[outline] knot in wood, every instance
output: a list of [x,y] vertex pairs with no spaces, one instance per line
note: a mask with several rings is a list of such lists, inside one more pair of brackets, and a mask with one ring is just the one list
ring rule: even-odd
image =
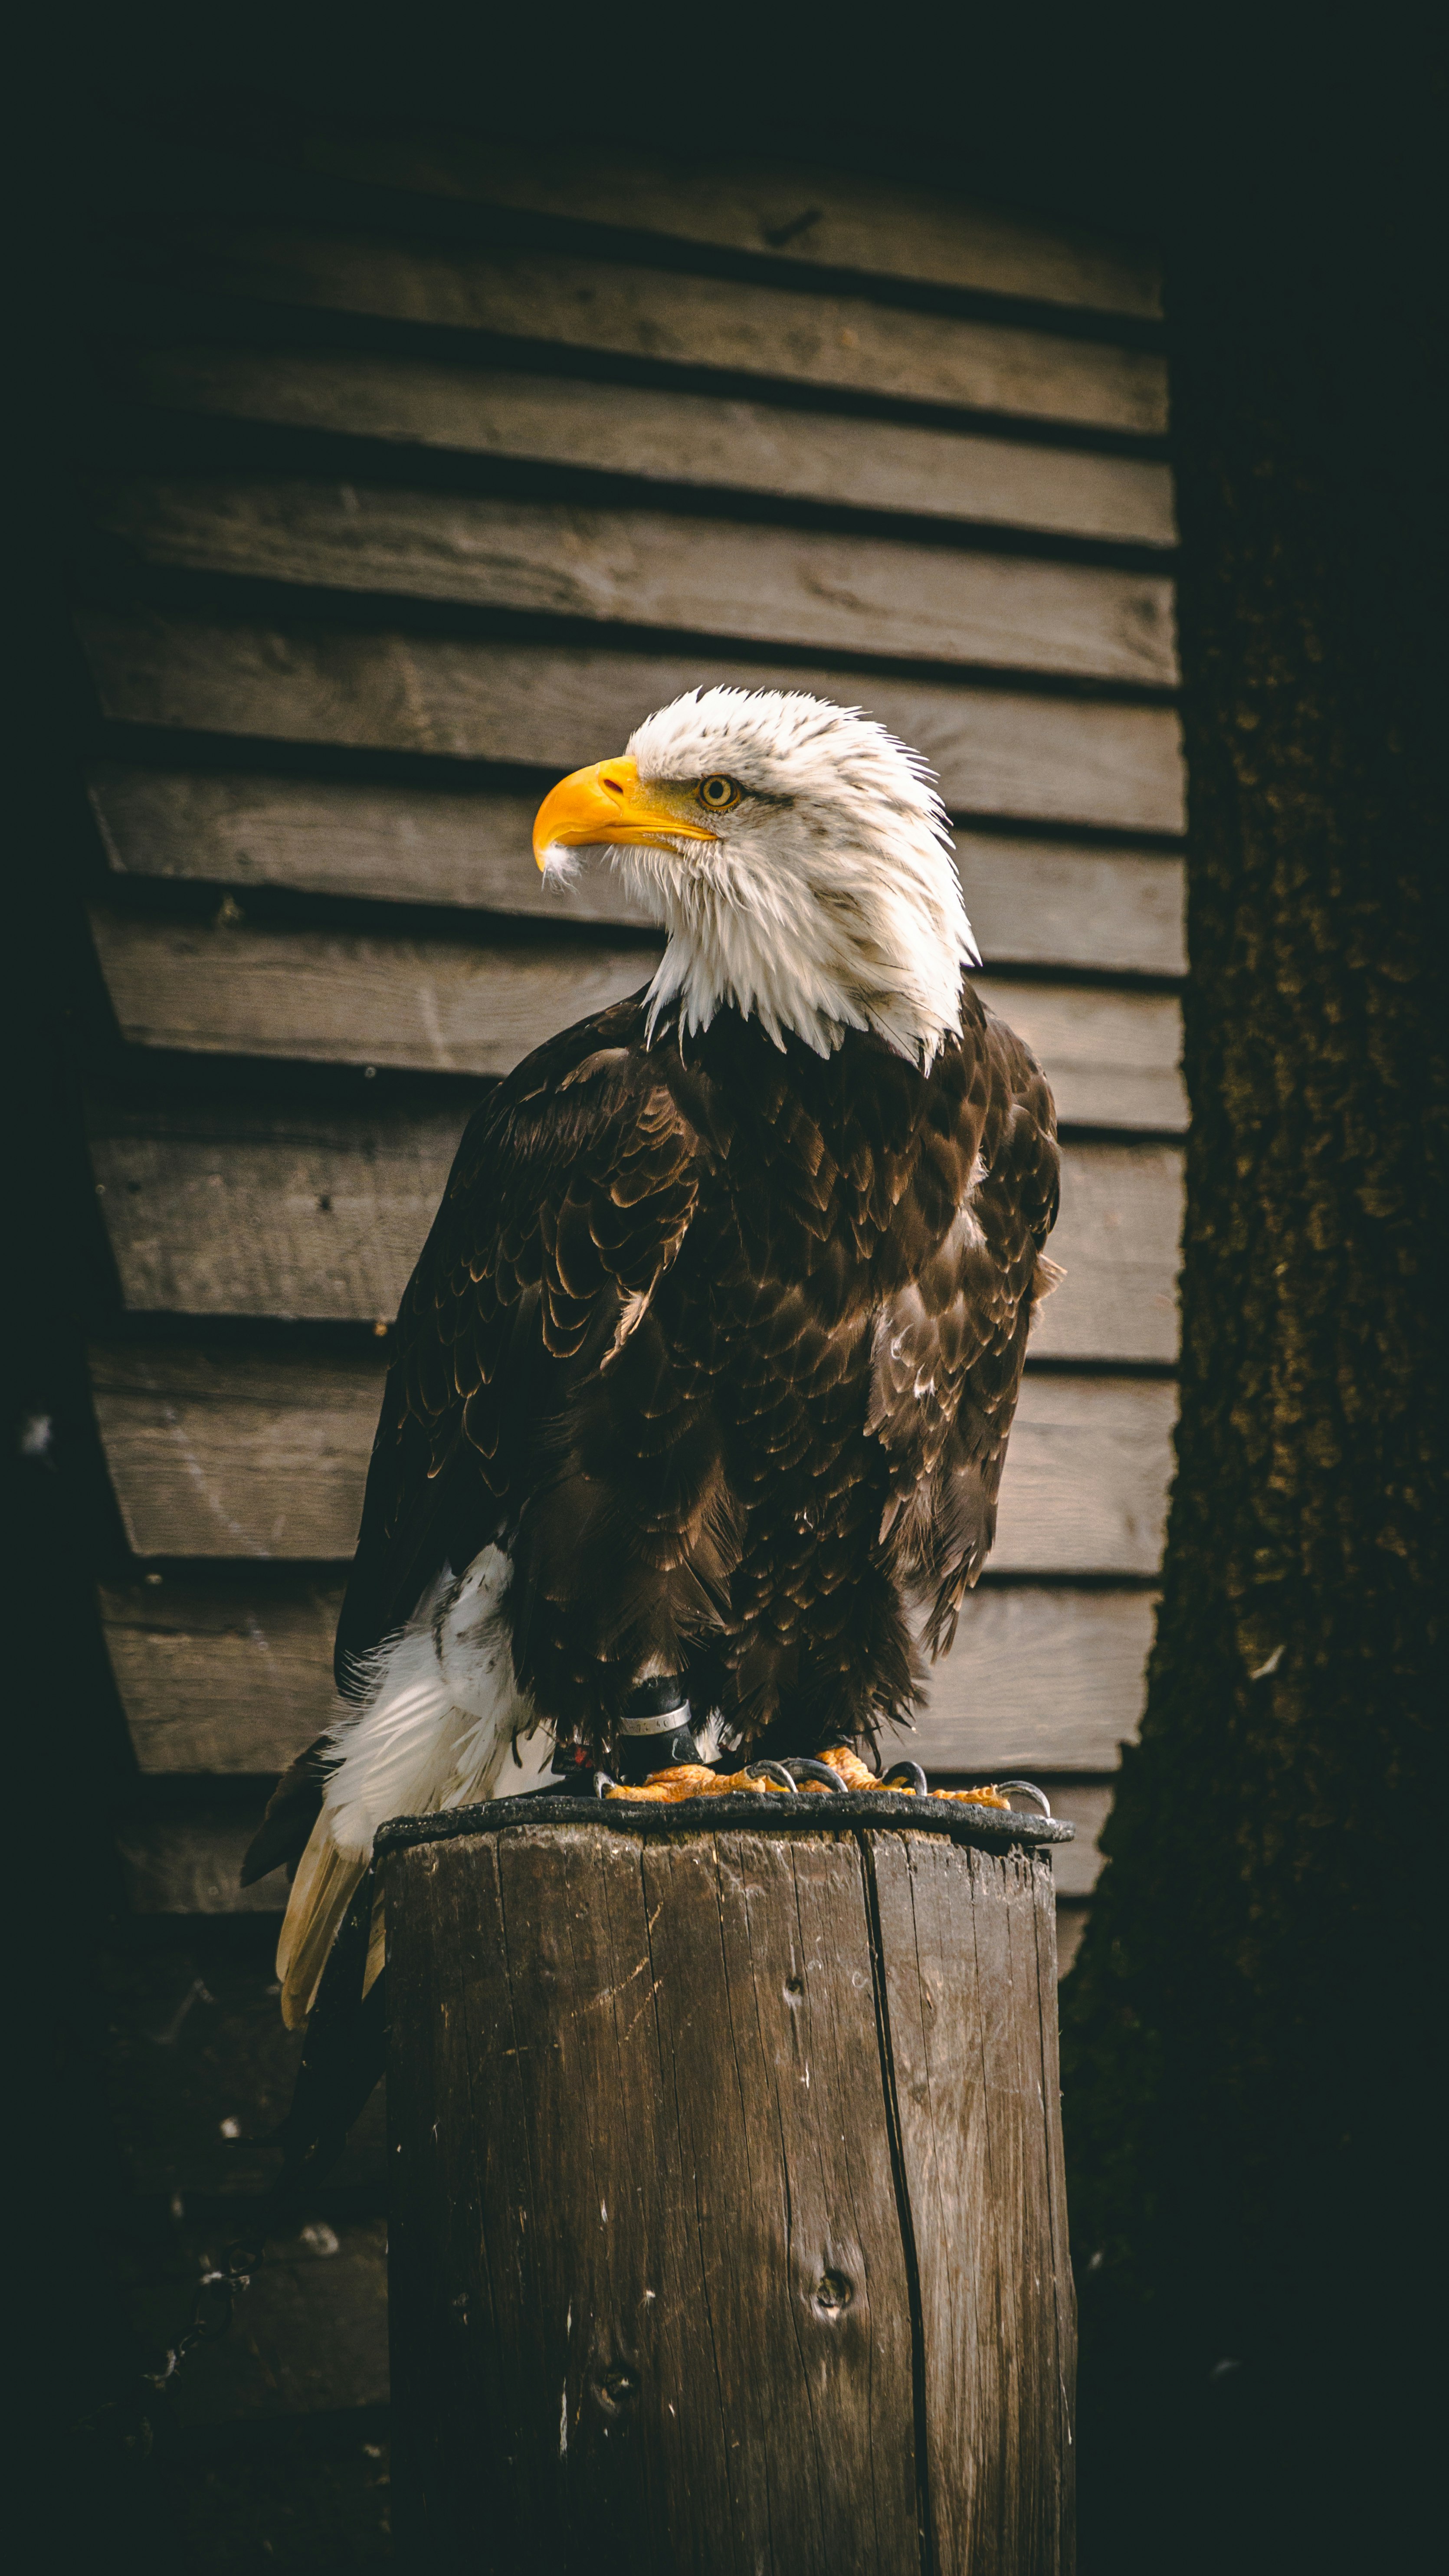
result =
[[837,2314],[849,2306],[854,2296],[853,2284],[844,2274],[829,2268],[823,2274],[815,2292],[816,2305],[827,2314]]

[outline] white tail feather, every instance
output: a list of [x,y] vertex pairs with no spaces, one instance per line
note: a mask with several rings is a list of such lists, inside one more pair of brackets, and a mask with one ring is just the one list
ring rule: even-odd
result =
[[[299,1867],[281,1934],[277,1963],[286,2025],[297,2028],[310,2011],[333,1941],[370,1859],[378,1826],[395,1815],[428,1812],[492,1797],[515,1736],[531,1733],[538,1720],[531,1703],[515,1684],[504,1598],[512,1567],[500,1551],[488,1546],[459,1579],[446,1569],[403,1630],[373,1651],[361,1670],[362,1702],[333,1728],[328,1749],[334,1765],[326,1784],[323,1809]],[[381,1964],[384,1929],[380,1902],[374,1909],[366,1982],[370,1987]]]

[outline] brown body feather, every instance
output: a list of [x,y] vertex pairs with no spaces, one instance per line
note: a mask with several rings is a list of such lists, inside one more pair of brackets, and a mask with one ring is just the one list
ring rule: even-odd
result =
[[645,1046],[642,996],[553,1038],[501,1085],[472,1121],[402,1308],[338,1644],[338,1676],[406,1617],[445,1561],[459,1569],[490,1539],[511,1556],[513,1653],[519,1680],[559,1733],[605,1753],[621,1707],[642,1669],[683,1673],[697,1708],[721,1707],[735,1741],[756,1742],[779,1722],[796,1750],[908,1714],[918,1692],[902,1590],[929,1600],[931,1644],[945,1643],[988,1550],[1042,1249],[1057,1211],[1058,1166],[1051,1096],[1030,1054],[965,988],[962,1025],[926,1076],[875,1038],[851,1032],[827,1060],[791,1038],[784,1051],[730,1009],[683,1049],[672,1030]]
[[[1057,1210],[1059,1170],[1051,1095],[1031,1055],[965,988],[961,1024],[928,1073],[855,1031],[825,1060],[793,1038],[783,1051],[732,1010],[682,1048],[670,1029],[645,1046],[642,996],[554,1037],[500,1084],[471,1121],[402,1306],[337,1644],[338,1683],[347,1694],[362,1657],[409,1618],[445,1563],[460,1571],[490,1541],[512,1558],[511,1627],[516,1678],[557,1733],[606,1758],[619,1712],[642,1671],[681,1674],[696,1711],[719,1707],[733,1743],[805,1751],[911,1715],[921,1684],[905,1603],[924,1600],[930,1650],[949,1645],[962,1597],[985,1563],[1034,1302],[1058,1274],[1041,1256]],[[248,1875],[300,1858],[321,1808],[325,1744],[292,1766],[249,1857]]]

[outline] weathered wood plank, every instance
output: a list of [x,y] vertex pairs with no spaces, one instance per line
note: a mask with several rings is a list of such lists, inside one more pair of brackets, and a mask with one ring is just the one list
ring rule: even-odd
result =
[[[681,2139],[686,2169],[711,2159],[712,2032],[693,2002],[697,1961],[718,1941],[718,1992],[733,2000],[730,2108],[740,2124],[737,2168],[705,2190],[742,2242],[720,2327],[724,2348],[743,2355],[756,2341],[750,2314],[764,2294],[778,2318],[774,2353],[751,2392],[756,2456],[770,2483],[764,2526],[778,2530],[781,2506],[801,2517],[793,2544],[776,2536],[773,2564],[839,2570],[856,2555],[874,2569],[917,2569],[916,2480],[905,2437],[911,2418],[911,2352],[905,2263],[893,2188],[863,1893],[855,1857],[823,1843],[767,1844],[763,1837],[720,1833],[710,1866],[645,1845],[642,1876],[651,1914],[656,1908],[661,2054],[690,2096],[691,2128]],[[801,2420],[805,2388],[815,2447],[806,2486],[772,2455],[779,2423]],[[673,1892],[686,1871],[706,1900],[689,1926]],[[836,2485],[836,2441],[862,2446],[854,2479]]]
[[[139,1556],[340,1560],[352,1554],[381,1384],[381,1362],[297,1353],[262,1354],[188,1346],[102,1345],[91,1351],[92,1379],[103,1444],[131,1546]],[[993,1564],[999,1572],[1151,1575],[1160,1561],[1176,1391],[1169,1383],[1042,1375],[1026,1379],[1011,1441]]]
[[[1064,2206],[1048,2138],[1059,2104],[1043,2087],[1043,2063],[1055,2006],[1046,1872],[1020,1854],[1001,1858],[930,1840],[876,1834],[871,1840],[904,2176],[915,2223],[935,2562],[940,2568],[1006,2571],[1071,2566],[1071,2411],[1075,2352]],[[1038,1909],[1046,1938],[1038,1949]]]
[[685,658],[308,627],[273,630],[171,614],[86,609],[76,620],[105,715],[114,722],[247,737],[520,764],[563,772],[620,747],[644,716],[699,684],[800,689],[846,705],[861,704],[932,762],[951,811],[1167,834],[1182,831],[1184,812],[1179,722],[1169,707],[1116,705],[899,677],[862,679],[844,670],[765,667],[716,656]]
[[1179,1005],[1173,996],[1104,991],[1013,980],[1003,974],[976,978],[982,999],[1033,1048],[1049,1077],[1060,1123],[1177,1133],[1187,1125],[1186,1099],[1180,1070],[1181,1022]]
[[1067,1277],[1038,1309],[1031,1347],[1036,1358],[1174,1362],[1178,1352],[1177,1268],[1182,1218],[1182,1169],[1180,1151],[1165,1146],[1067,1145],[1063,1150],[1061,1212],[1051,1240],[1051,1256],[1066,1268]]
[[858,650],[864,637],[878,655],[1169,687],[1176,681],[1171,582],[1162,576],[911,544],[872,536],[782,529],[654,512],[306,480],[93,476],[88,491],[96,523],[148,564],[318,588],[439,601],[818,650]]
[[[261,1774],[280,1769],[332,1720],[331,1644],[342,1599],[340,1584],[290,1582],[283,1570],[260,1570],[244,1593],[200,1574],[168,1575],[163,1583],[102,1586],[100,1600],[106,1641],[140,1768],[147,1773]],[[1122,1743],[1136,1736],[1155,1603],[1144,1593],[989,1585],[966,1602],[956,1645],[930,1675],[930,1703],[915,1731],[900,1730],[883,1741],[883,1758],[905,1753],[936,1775],[1114,1770]],[[519,1747],[519,1765],[506,1773],[509,1790],[521,1792],[546,1772],[551,1753],[543,1732]]]
[[92,1124],[92,1155],[101,1205],[128,1308],[139,1311],[383,1321],[391,1319],[442,1195],[465,1118],[456,1110],[373,1119],[208,1108],[122,1117],[102,1107]]
[[[907,2281],[882,2084],[866,1909],[854,1847],[726,1834],[674,1846],[616,1834],[537,1831],[404,1853],[388,1863],[396,2227],[392,2243],[400,2526],[440,2565],[469,2564],[460,2435],[507,2404],[514,2437],[497,2484],[493,2564],[662,2571],[698,2561],[701,2540],[719,2568],[831,2571],[859,2560],[903,2575],[918,2568]],[[505,2138],[439,2108],[504,2095]],[[462,2291],[469,2327],[444,2336],[445,2299]]]
[[[399,2347],[416,2337],[422,2342],[422,2368],[399,2372],[399,2413],[405,2426],[401,2501],[406,2518],[409,2480],[447,2440],[443,2422],[427,2401],[428,2355],[448,2354],[448,2396],[455,2399],[461,2380],[493,2420],[509,2422],[508,2459],[522,2458],[538,2479],[544,2472],[536,2428],[501,2382],[494,2358],[501,2320],[520,2321],[524,2358],[537,2367],[547,2350],[551,2320],[543,2310],[539,2275],[552,2249],[509,2212],[491,2245],[484,2235],[479,2170],[458,2171],[452,2139],[418,2140],[424,2156],[408,2155],[413,2106],[400,2082],[389,2082],[390,2247],[397,2269],[389,2319]],[[453,2101],[471,2098],[479,2059],[497,2061],[488,2101],[489,2166],[526,2167],[531,2147],[524,2065],[512,2034],[506,1935],[494,1853],[464,1903],[454,1903],[448,1952],[399,1949],[410,1890],[399,1882],[385,1888],[393,1955],[389,1978],[390,2022],[402,2039],[398,2016],[404,2014],[419,2065]],[[425,2242],[437,2221],[438,2197],[430,2179],[447,2191],[452,2223],[470,2229],[479,2278],[446,2293],[443,2313],[413,2259],[420,2232]],[[489,2534],[507,2548],[518,2536],[506,2489],[501,2516],[490,2497]],[[560,2385],[573,2322],[570,2303],[553,2376]],[[431,1893],[449,1897],[430,1859],[421,1875]],[[434,2532],[428,2558],[435,2565],[448,2534]],[[559,2438],[567,2441],[569,2416],[565,2389]],[[465,1983],[466,2005],[462,2009],[454,1980]]]
[[[399,942],[315,933],[268,933],[230,922],[220,927],[135,921],[96,909],[92,923],[109,989],[125,1035],[131,1043],[204,1052],[421,1067],[457,1073],[505,1073],[547,1035],[643,988],[655,963],[652,949],[519,943],[491,951],[431,941]],[[226,985],[207,988],[218,973]]]
[[[463,1122],[460,1113],[357,1118],[209,1107],[128,1114],[100,1106],[90,1120],[92,1157],[103,1214],[128,1308],[136,1311],[377,1321],[391,1318],[442,1193]],[[1055,1358],[1172,1361],[1177,1343],[1175,1276],[1181,1209],[1180,1157],[1174,1148],[1093,1144],[1065,1148],[1062,1211],[1052,1246],[1069,1276],[1041,1310],[1032,1351]]]
[[430,449],[619,475],[642,481],[1164,548],[1176,542],[1171,474],[1167,464],[921,426],[789,409],[782,404],[445,365],[352,351],[251,349],[190,343],[165,349],[138,347],[107,358],[107,378],[119,393],[151,406]]
[[[296,1584],[271,1569],[243,1594],[232,1585],[186,1575],[155,1583],[101,1586],[100,1605],[106,1642],[139,1766],[147,1774],[264,1774],[280,1770],[337,1716],[332,1680],[332,1643],[343,1596],[339,1584]],[[507,1769],[506,1788],[519,1794],[545,1775],[552,1757],[552,1743],[542,1732],[518,1745],[518,1761]]]
[[118,875],[201,881],[239,887],[266,885],[334,895],[467,907],[525,916],[647,926],[609,870],[590,862],[571,885],[546,884],[531,861],[531,827],[539,799],[485,791],[467,794],[289,778],[253,772],[173,772],[99,761],[88,772],[89,793],[111,867]]
[[1059,1899],[1056,1910],[1056,1935],[1059,1981],[1066,1976],[1074,1965],[1090,1913],[1088,1902]]
[[965,202],[944,191],[793,161],[644,157],[572,144],[566,154],[550,155],[449,129],[400,122],[362,135],[344,125],[294,121],[283,138],[269,116],[261,147],[290,163],[335,177],[742,252],[754,257],[1046,302],[1137,319],[1155,319],[1161,312],[1160,263],[1149,245]]
[[1074,1378],[1042,1374],[1025,1380],[1002,1481],[998,1530],[990,1562],[998,1572],[1121,1576],[1155,1574],[1161,1559],[1171,1467],[1171,1436],[1176,1414],[1176,1388],[1166,1382]]
[[360,1513],[365,1470],[381,1396],[381,1360],[145,1346],[96,1346],[90,1353],[92,1388],[101,1435],[130,1543],[142,1556],[253,1557],[339,1560],[352,1555]]
[[[488,2564],[612,2570],[919,2570],[925,2528],[932,2564],[979,2567],[982,2576],[1060,2576],[1068,2533],[1071,2312],[1051,2043],[1051,1877],[1031,1858],[915,1850],[903,1837],[779,1839],[728,1832],[684,1842],[546,1829],[425,1846],[389,1858],[393,2239],[400,2531],[439,2567],[477,2563],[464,2430],[507,2409],[514,2441],[500,2469]],[[499,2111],[482,2130],[467,2104]]]
[[[444,940],[393,940],[311,931],[264,930],[225,916],[209,924],[148,921],[95,905],[90,917],[107,986],[123,1034],[131,1045],[240,1056],[360,1063],[464,1074],[505,1073],[546,1036],[644,987],[656,962],[652,948],[517,941],[491,950]],[[1178,1004],[1171,995],[1117,993],[983,976],[979,991],[1035,1049],[1050,1076],[1062,1122],[1171,1132],[1185,1125]]]
[[987,967],[1053,966],[1104,973],[1176,977],[1186,973],[1184,869],[1178,859],[1041,842],[961,827],[955,832],[957,861],[969,914]]
[[1158,437],[1167,426],[1166,366],[1161,355],[1014,325],[916,312],[837,292],[797,292],[769,284],[694,276],[553,252],[474,250],[344,232],[313,232],[222,219],[188,225],[185,234],[117,247],[117,270],[193,290],[293,308],[336,311],[399,323],[487,336],[923,405]]
[[264,1774],[280,1770],[336,1716],[330,1661],[342,1590],[336,1584],[289,1584],[274,1574],[249,1593],[193,1581],[101,1586],[99,1598],[108,1653],[140,1768],[147,1773]]
[[[90,795],[111,867],[120,875],[205,881],[227,886],[276,885],[301,891],[483,909],[516,915],[642,924],[613,873],[589,857],[572,885],[545,884],[528,860],[536,799],[487,791],[465,794],[281,777],[245,771],[191,773],[97,761],[88,772]],[[987,961],[1164,975],[1184,972],[1182,863],[1178,860],[1052,844],[961,828],[956,835],[958,864],[977,940]]]
[[1123,1742],[1134,1741],[1145,1701],[1145,1675],[1155,1613],[1154,1597],[1141,1592],[1104,1592],[989,1583],[967,1598],[952,1651],[928,1672],[929,1702],[914,1731],[898,1730],[881,1739],[883,1760],[903,1755],[919,1761],[932,1774],[956,1773],[980,1776],[1114,1770]]

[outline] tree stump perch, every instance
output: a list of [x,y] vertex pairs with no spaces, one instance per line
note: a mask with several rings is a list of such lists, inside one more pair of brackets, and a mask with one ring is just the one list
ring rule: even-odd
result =
[[902,1797],[864,1797],[716,1802],[663,1810],[537,1797],[389,1827],[381,1838],[388,1918],[390,2251],[396,2527],[408,2563],[506,2576],[632,2575],[847,2576],[1063,2576],[1070,2569],[1074,2318],[1061,2157],[1053,1889],[1044,1845],[1071,1830],[1022,1815],[929,1820]]

